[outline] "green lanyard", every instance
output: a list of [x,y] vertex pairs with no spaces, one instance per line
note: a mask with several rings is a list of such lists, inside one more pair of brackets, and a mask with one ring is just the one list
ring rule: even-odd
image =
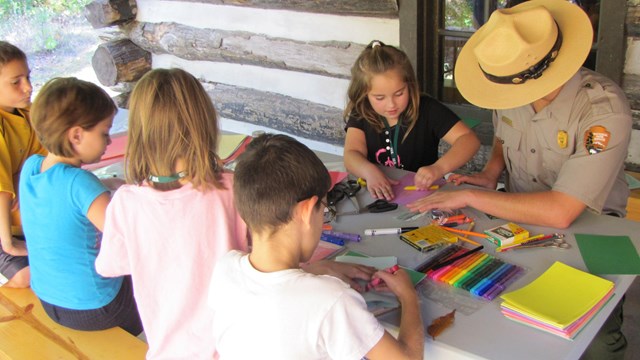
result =
[[390,152],[392,161],[394,165],[394,167],[398,167],[397,154],[397,148],[399,133],[399,124],[396,124],[394,132],[394,138],[392,143],[389,136],[391,131],[389,124],[386,118],[382,117],[382,119],[386,129],[386,133],[387,137],[386,141],[391,144],[388,144],[387,149]]

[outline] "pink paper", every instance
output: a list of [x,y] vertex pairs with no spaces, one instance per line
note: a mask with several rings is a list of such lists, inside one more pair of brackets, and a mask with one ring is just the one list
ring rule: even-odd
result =
[[336,184],[340,182],[346,178],[348,174],[347,172],[331,171],[329,171],[331,177],[332,183],[332,188]]
[[[401,205],[405,205],[419,199],[429,195],[437,190],[405,190],[404,188],[407,186],[411,186],[415,185],[414,178],[416,174],[411,172],[399,179],[400,183],[392,187],[395,197],[392,201]],[[447,183],[445,179],[439,179],[432,184],[442,186]]]

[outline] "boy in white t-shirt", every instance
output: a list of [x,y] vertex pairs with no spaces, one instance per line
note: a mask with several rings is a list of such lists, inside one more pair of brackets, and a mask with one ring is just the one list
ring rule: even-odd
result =
[[218,262],[211,280],[209,303],[214,312],[214,336],[217,350],[221,359],[362,359],[423,359],[424,333],[416,293],[406,272],[401,269],[393,274],[377,271],[372,277],[383,279],[382,286],[396,294],[402,306],[400,330],[398,340],[391,336],[367,309],[364,299],[346,283],[333,276],[311,274],[299,268],[299,264],[309,259],[318,243],[322,228],[327,193],[331,185],[330,177],[325,167],[315,154],[304,145],[287,136],[266,134],[254,139],[239,159],[234,176],[234,193],[237,209],[251,230],[253,245],[252,252],[248,254],[237,251],[230,252]]

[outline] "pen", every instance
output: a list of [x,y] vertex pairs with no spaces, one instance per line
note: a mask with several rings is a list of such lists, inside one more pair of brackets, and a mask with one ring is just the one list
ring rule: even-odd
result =
[[549,235],[544,235],[546,236],[537,235],[518,243],[503,246],[496,248],[496,252],[502,252],[507,251],[520,246],[523,245],[531,243],[540,242],[553,238],[556,235],[553,234]]
[[[410,186],[406,186],[405,185],[404,190],[414,191],[421,190],[423,189],[418,189],[416,186],[412,185]],[[432,185],[426,190],[435,190],[439,189],[440,186],[438,185]]]
[[464,224],[467,222],[461,221],[448,221],[450,222],[446,222],[439,225],[442,226],[449,228],[452,227],[456,227]]
[[358,242],[361,241],[361,236],[358,234],[349,233],[343,232],[337,232],[329,230],[325,230],[324,229],[323,234],[332,236],[345,240]]
[[476,222],[472,221],[471,222],[466,230],[467,231],[472,231],[475,225],[475,223]]
[[483,245],[481,245],[468,251],[460,255],[446,261],[438,264],[431,269],[434,270],[434,271],[443,267],[451,264],[483,249]]
[[444,230],[467,235],[475,236],[484,238],[488,238],[489,236],[485,234],[469,231],[461,230],[453,228],[449,228],[445,227]]
[[331,243],[343,246],[345,243],[344,244],[344,239],[338,238],[334,236],[325,234],[321,234],[320,236],[320,240]]
[[388,235],[399,234],[410,231],[418,229],[418,227],[402,227],[400,228],[390,228],[370,229],[366,229],[364,232],[365,235],[373,236],[378,235]]
[[[372,280],[366,285],[365,290],[368,291],[370,290],[382,282],[382,278],[376,278]],[[399,269],[399,265],[395,265],[393,266],[383,270],[384,271],[394,275]]]
[[459,235],[456,237],[461,240],[474,245],[478,246],[482,245],[481,244],[477,242],[463,236]]
[[517,244],[524,243],[532,241],[545,237],[545,235],[543,234],[537,234],[539,235],[532,236],[520,241],[514,242],[513,245]]

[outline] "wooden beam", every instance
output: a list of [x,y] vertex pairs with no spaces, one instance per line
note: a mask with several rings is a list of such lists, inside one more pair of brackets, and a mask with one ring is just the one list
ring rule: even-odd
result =
[[608,77],[619,85],[622,83],[622,79],[624,63],[625,43],[626,39],[624,35],[625,20],[627,11],[627,0],[609,0],[600,2],[600,24],[607,24],[607,26],[600,26],[598,35],[597,44],[598,48],[596,60],[596,71]]
[[[266,127],[306,138],[338,145],[343,145],[345,132],[342,117],[342,109],[302,100],[279,94],[219,83],[206,82],[202,81],[203,86],[211,98],[219,116],[238,121]],[[128,108],[129,91],[121,94],[114,98],[119,107]]]
[[345,132],[342,117],[342,109],[323,105],[293,98],[280,94],[260,91],[252,89],[216,83],[203,82],[203,85],[212,99],[219,115],[226,118],[263,126],[306,138],[338,145],[343,145]]
[[92,58],[92,65],[99,81],[106,86],[113,86],[119,83],[136,81],[145,73],[151,69],[151,54],[145,51],[127,39],[120,39],[101,44],[96,50]]
[[398,12],[398,7],[397,0],[324,0],[320,1],[298,0],[172,0],[175,1],[194,2],[221,5],[227,5],[268,9],[330,14],[362,16],[390,18],[397,18]]
[[243,32],[196,28],[174,23],[144,23],[134,22],[122,28],[130,39],[142,49],[155,54],[170,54],[184,59],[233,63],[304,72],[339,78],[349,78],[352,64],[363,49],[363,45],[335,41],[329,42],[302,42]]
[[134,19],[137,13],[137,6],[135,0],[95,0],[85,6],[84,14],[86,18],[95,29],[102,28],[125,22]]
[[399,5],[400,31],[400,47],[407,55],[414,69],[417,78],[420,84],[424,76],[423,66],[424,34],[425,34],[423,21],[425,17],[417,15],[425,10],[422,0],[401,0]]

